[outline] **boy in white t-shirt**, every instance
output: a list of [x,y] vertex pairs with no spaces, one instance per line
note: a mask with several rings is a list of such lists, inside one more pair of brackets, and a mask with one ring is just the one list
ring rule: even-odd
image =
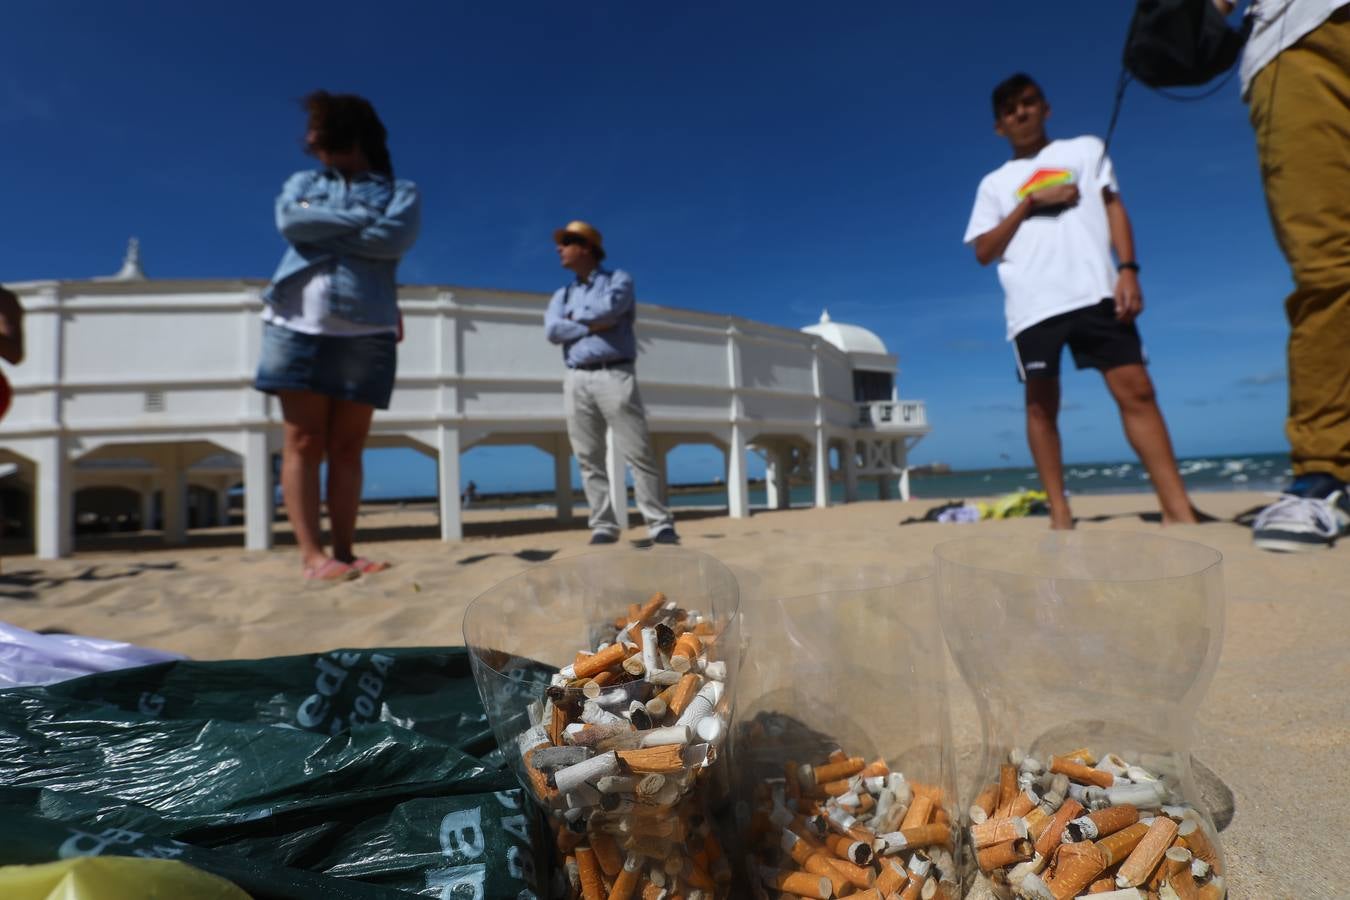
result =
[[1170,440],[1146,367],[1141,341],[1134,321],[1143,307],[1129,219],[1119,197],[1114,171],[1099,139],[1089,136],[1051,142],[1044,127],[1051,110],[1036,82],[1020,72],[996,86],[993,95],[996,133],[1009,140],[1014,158],[982,179],[965,236],[983,266],[995,261],[1004,291],[1008,339],[1013,342],[1019,377],[1025,384],[1028,442],[1050,505],[1052,529],[1072,529],[1073,520],[1064,491],[1061,444],[1057,421],[1060,400],[1059,359],[1067,343],[1078,368],[1099,368],[1120,411],[1127,438],[1146,467],[1161,505],[1164,525],[1197,522],[1176,465]]

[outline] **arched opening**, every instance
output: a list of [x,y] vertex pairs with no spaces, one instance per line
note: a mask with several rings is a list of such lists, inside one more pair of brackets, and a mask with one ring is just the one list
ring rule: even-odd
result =
[[112,485],[97,485],[77,489],[74,496],[75,534],[100,534],[141,531],[145,526],[142,522],[141,493],[131,488]]

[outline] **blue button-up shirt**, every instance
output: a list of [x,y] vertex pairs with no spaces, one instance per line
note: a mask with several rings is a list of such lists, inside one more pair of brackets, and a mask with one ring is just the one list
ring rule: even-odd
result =
[[[637,351],[634,328],[635,312],[635,292],[631,276],[624,271],[595,269],[587,281],[576,280],[555,292],[549,303],[545,318],[546,335],[550,342],[563,345],[564,362],[568,367],[623,360],[635,360]],[[591,334],[590,325],[600,326],[604,329]]]

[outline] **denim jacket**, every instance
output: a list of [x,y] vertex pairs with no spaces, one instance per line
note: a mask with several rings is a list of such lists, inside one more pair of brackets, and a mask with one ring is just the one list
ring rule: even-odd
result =
[[323,267],[332,267],[331,309],[334,315],[358,324],[396,326],[398,318],[395,276],[400,258],[414,245],[420,226],[420,197],[415,184],[370,171],[349,182],[332,170],[299,171],[286,181],[276,202],[275,214],[278,231],[290,244],[262,298],[269,303],[277,303],[288,291],[301,289],[308,275]]

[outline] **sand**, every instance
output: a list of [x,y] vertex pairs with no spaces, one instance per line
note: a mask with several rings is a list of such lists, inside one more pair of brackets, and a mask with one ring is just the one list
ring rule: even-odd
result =
[[[7,556],[0,579],[0,619],[31,629],[54,629],[120,639],[202,658],[245,658],[324,650],[342,646],[459,644],[463,609],[478,593],[531,564],[587,551],[584,519],[563,528],[545,511],[468,511],[466,541],[449,545],[438,541],[433,509],[372,508],[361,520],[367,554],[396,563],[389,572],[343,585],[302,583],[293,548],[247,554],[237,528],[197,532],[188,548],[166,549],[135,536],[83,540],[75,558],[52,562]],[[1211,771],[1210,796],[1223,803],[1231,790],[1232,817],[1221,838],[1229,861],[1231,897],[1350,897],[1333,872],[1350,833],[1350,770],[1340,755],[1350,744],[1350,545],[1297,557],[1265,553],[1251,546],[1249,531],[1232,523],[1166,529],[1170,535],[1207,544],[1224,553],[1228,627],[1223,655],[1197,724],[1194,754],[1202,772]],[[684,545],[748,570],[787,547],[810,547],[818,535],[837,563],[866,562],[882,540],[892,561],[924,562],[936,543],[968,533],[1023,533],[1046,528],[1043,518],[963,525],[922,524],[897,527],[899,520],[922,514],[934,501],[862,503],[825,509],[765,512],[737,521],[711,511],[679,513]],[[1137,515],[1154,509],[1151,495],[1080,497],[1074,503],[1083,528],[1160,532]],[[1201,507],[1225,519],[1265,501],[1258,493],[1202,494]],[[958,684],[953,700],[954,731],[959,744],[979,739],[973,704]],[[850,550],[849,533],[867,537]],[[627,537],[641,539],[646,530],[635,527]]]

